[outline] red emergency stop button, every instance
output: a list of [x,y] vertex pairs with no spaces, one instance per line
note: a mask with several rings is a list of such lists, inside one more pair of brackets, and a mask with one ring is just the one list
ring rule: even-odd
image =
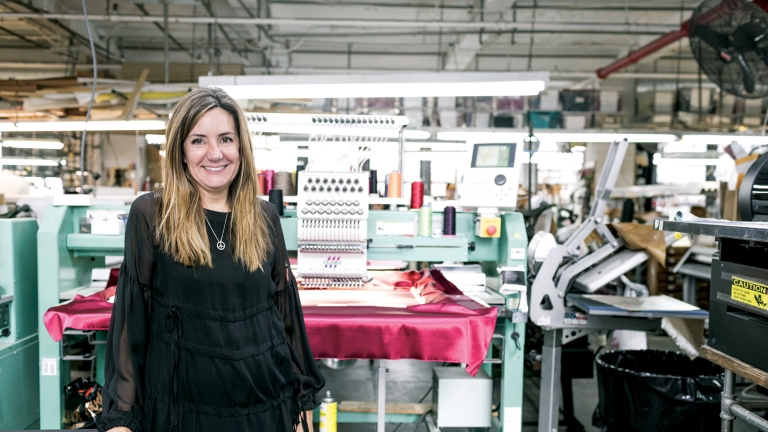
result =
[[492,225],[489,225],[486,229],[486,231],[489,236],[493,236],[496,234],[497,230],[496,226]]

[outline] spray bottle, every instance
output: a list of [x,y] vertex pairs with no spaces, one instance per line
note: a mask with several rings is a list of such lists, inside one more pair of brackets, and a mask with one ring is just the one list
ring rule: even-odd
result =
[[335,399],[331,396],[331,392],[327,391],[325,396],[321,400],[320,410],[319,429],[320,432],[337,432],[337,416],[338,404]]

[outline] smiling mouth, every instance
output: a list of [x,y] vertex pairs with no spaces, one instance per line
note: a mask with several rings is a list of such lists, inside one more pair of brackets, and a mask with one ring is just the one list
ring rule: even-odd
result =
[[203,167],[206,171],[213,172],[219,172],[226,168],[229,165],[223,165],[225,166],[213,167]]

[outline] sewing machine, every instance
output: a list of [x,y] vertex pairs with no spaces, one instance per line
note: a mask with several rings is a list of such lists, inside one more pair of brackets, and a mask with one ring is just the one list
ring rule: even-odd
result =
[[37,316],[37,269],[36,262],[37,248],[36,235],[38,228],[37,221],[33,219],[0,219],[0,389],[0,430],[15,430],[39,428],[38,391],[38,339]]

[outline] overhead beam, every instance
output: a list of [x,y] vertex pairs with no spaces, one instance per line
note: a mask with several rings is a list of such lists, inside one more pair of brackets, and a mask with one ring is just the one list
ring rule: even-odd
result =
[[[191,57],[192,55],[191,51],[186,48],[172,35],[171,35],[169,31],[167,32],[165,28],[159,23],[155,22],[154,24],[156,28],[160,30],[165,36],[166,32],[168,37],[168,39],[172,42],[180,49],[188,52]],[[145,16],[149,16],[150,14],[145,8],[144,4],[138,3],[133,3]]]
[[4,32],[17,38],[23,41],[43,49],[47,49],[50,48],[46,46],[34,41],[29,39],[24,36],[0,26],[0,31]]
[[[183,16],[172,16],[168,18],[170,23],[201,23],[244,25],[282,25],[308,27],[318,27],[391,28],[421,28],[466,29],[497,31],[530,29],[531,22],[488,22],[466,21],[364,20],[354,19],[309,19],[275,18],[209,17]],[[676,30],[680,25],[648,23],[568,22],[550,22],[536,22],[536,28],[554,30],[571,30],[612,29],[618,31],[642,31],[665,32]],[[33,13],[8,13],[2,12],[0,18],[9,19],[83,20],[84,16],[77,14]],[[163,21],[163,16],[123,15],[89,15],[90,21],[154,23]]]
[[[638,6],[634,5],[608,6],[599,5],[593,6],[587,5],[543,4],[537,4],[536,9],[555,10],[581,10],[588,11],[592,10],[609,11],[651,12],[656,11],[662,12],[669,11],[680,11],[680,7],[676,6]],[[349,1],[339,4],[334,4],[334,6],[350,6],[388,8],[408,8],[435,9],[435,2],[413,3],[387,2],[379,2],[373,3],[369,2]],[[308,5],[329,6],[327,0],[271,0],[270,4],[303,5]],[[451,5],[447,4],[440,7],[447,10],[466,10],[469,8],[465,5]],[[533,9],[533,5],[518,5],[516,5],[517,10],[526,9]],[[499,8],[495,9],[485,8],[483,12],[490,13],[496,13],[500,12]],[[691,7],[684,9],[691,11],[696,8]]]
[[[88,38],[73,30],[59,21],[61,19],[68,19],[66,18],[40,18],[40,15],[46,15],[44,11],[29,4],[25,3],[20,0],[4,0],[5,3],[9,3],[33,12],[18,12],[8,13],[12,15],[16,13],[30,15],[27,17],[19,17],[20,20],[44,19],[48,21],[71,36],[75,41],[84,46],[90,48],[90,42]],[[108,50],[94,40],[94,46],[96,53],[109,61],[110,57]],[[78,17],[74,20],[84,20],[83,14],[73,14],[69,16]],[[40,25],[29,20],[29,24],[38,26]]]

